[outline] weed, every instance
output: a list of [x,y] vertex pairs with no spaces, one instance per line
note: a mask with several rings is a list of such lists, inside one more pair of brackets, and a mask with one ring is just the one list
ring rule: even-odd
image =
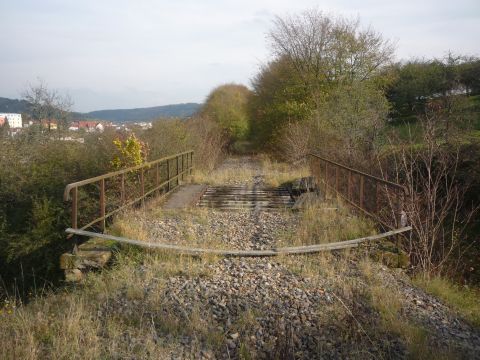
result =
[[429,278],[420,275],[413,279],[413,283],[428,292],[436,296],[442,300],[456,311],[466,320],[476,327],[480,327],[480,295],[479,291],[453,284],[450,280],[442,277],[435,277]]

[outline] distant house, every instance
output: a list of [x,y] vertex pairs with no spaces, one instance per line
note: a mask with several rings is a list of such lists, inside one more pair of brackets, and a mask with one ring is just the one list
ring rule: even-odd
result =
[[53,120],[44,119],[46,120],[41,120],[41,122],[40,122],[43,127],[52,130],[57,130],[58,126],[57,121],[52,119]]
[[78,121],[74,121],[69,128],[69,130],[76,131],[83,129],[88,132],[95,132],[93,131],[103,132],[106,126],[111,126],[111,123],[104,123],[97,121],[93,121],[82,120]]
[[18,113],[0,113],[0,119],[4,119],[2,120],[4,121],[0,120],[0,125],[2,125],[6,123],[7,122],[10,128],[13,129],[22,128],[22,115]]

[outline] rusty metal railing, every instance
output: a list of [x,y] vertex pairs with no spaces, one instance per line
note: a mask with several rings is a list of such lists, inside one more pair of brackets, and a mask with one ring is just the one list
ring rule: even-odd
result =
[[191,174],[193,169],[193,151],[188,151],[146,163],[140,165],[69,184],[64,189],[64,201],[71,201],[71,228],[82,230],[99,226],[101,231],[105,230],[107,219],[118,212],[141,201],[143,205],[145,198],[156,193],[161,194],[167,193],[179,184],[179,180],[183,180],[185,176]]
[[310,166],[312,174],[319,181],[326,198],[330,191],[338,195],[348,203],[388,228],[393,229],[397,229],[405,225],[403,209],[403,203],[407,192],[405,187],[401,185],[363,172],[343,165],[315,154],[309,154]]

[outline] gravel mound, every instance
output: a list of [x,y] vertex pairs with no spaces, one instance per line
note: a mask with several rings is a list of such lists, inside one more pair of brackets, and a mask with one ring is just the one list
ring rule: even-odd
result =
[[213,246],[226,249],[253,250],[271,249],[276,246],[276,236],[282,232],[294,231],[299,218],[293,215],[280,212],[229,212],[209,210],[198,216],[193,215],[188,217],[178,216],[168,216],[161,218],[141,218],[137,220],[149,234],[149,238],[157,242],[189,246]]

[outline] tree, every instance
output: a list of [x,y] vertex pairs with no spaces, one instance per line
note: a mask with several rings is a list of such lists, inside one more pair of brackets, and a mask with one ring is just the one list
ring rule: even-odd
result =
[[208,117],[215,121],[219,126],[225,130],[232,140],[243,140],[248,136],[250,123],[248,109],[248,102],[252,92],[246,87],[242,85],[232,84],[227,84],[215,88],[209,95],[201,111],[201,115]]
[[476,58],[473,58],[465,62],[459,66],[459,74],[461,83],[465,85],[467,94],[470,95],[476,95],[480,94],[480,59]]
[[339,85],[330,91],[322,103],[318,105],[313,124],[314,128],[313,132],[322,136],[311,146],[325,153],[333,152],[331,156],[335,158],[344,157],[344,161],[350,162],[361,159],[369,161],[375,150],[378,138],[386,123],[385,120],[389,111],[389,104],[382,90],[377,88],[368,82],[355,82],[349,85]]
[[50,133],[52,125],[52,121],[56,121],[59,128],[66,129],[68,128],[70,115],[70,111],[73,105],[72,99],[67,95],[62,95],[56,90],[49,89],[47,85],[43,80],[39,79],[37,84],[31,85],[30,83],[23,93],[23,97],[29,104],[29,112],[31,117],[38,122],[46,121],[48,130]]
[[8,121],[6,121],[2,124],[0,124],[0,140],[9,136],[10,131],[10,127]]
[[394,107],[394,116],[407,116],[412,114],[424,112],[426,102],[428,97],[436,93],[440,93],[444,90],[442,86],[443,70],[441,64],[436,61],[415,60],[402,64],[397,64],[395,68],[396,79],[388,90],[387,95]]
[[[348,149],[350,155],[354,149],[372,149],[377,136],[386,119],[388,104],[385,99],[384,88],[391,75],[383,69],[391,63],[393,52],[392,44],[370,28],[362,28],[358,19],[351,20],[340,17],[328,16],[317,10],[310,10],[297,15],[283,18],[277,17],[274,26],[269,35],[274,60],[260,72],[253,82],[254,95],[252,99],[252,129],[260,144],[290,144],[296,153],[306,151],[305,142],[300,140],[304,134],[308,133],[311,140],[310,147],[320,148],[326,138],[333,136],[341,142],[340,149]],[[285,137],[284,132],[294,131],[295,136]],[[297,123],[309,128],[307,132],[302,131]],[[294,158],[296,154],[289,154],[288,158]]]
[[269,32],[273,54],[278,58],[286,57],[291,63],[306,85],[312,87],[317,91],[321,91],[330,83],[361,81],[369,79],[378,73],[380,69],[391,61],[394,50],[392,44],[370,28],[361,29],[359,19],[351,20],[340,17],[330,17],[317,10],[309,10],[297,15],[283,18],[277,17],[274,23],[274,28]]
[[460,56],[450,53],[442,59],[420,60],[414,60],[401,64],[395,65],[394,70],[396,79],[390,85],[387,92],[387,95],[393,106],[393,117],[418,116],[425,112],[427,103],[433,99],[442,99],[447,107],[450,101],[465,91],[467,95],[473,94],[480,89],[480,62],[474,58],[469,58],[465,56]]
[[281,58],[271,62],[262,68],[260,72],[252,81],[253,90],[253,94],[250,101],[251,137],[258,146],[268,146],[271,148],[275,147],[275,143],[286,125],[298,122],[303,122],[312,116],[315,108],[315,103],[313,99],[312,94],[295,71],[289,61],[285,58]]

